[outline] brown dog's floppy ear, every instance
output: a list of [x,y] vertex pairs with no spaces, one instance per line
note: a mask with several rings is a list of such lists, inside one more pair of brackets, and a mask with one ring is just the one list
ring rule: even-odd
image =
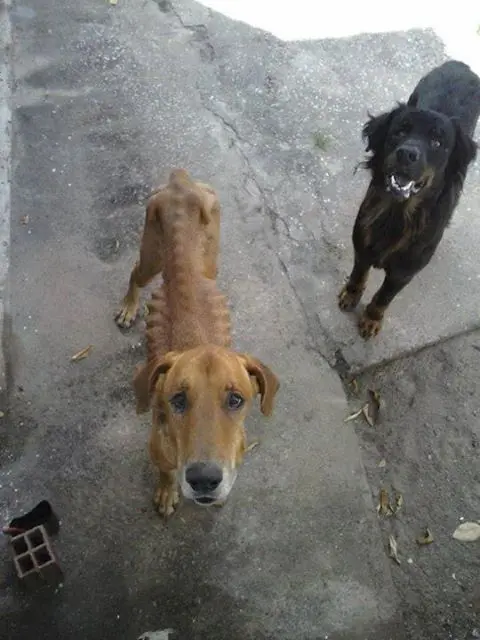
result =
[[247,354],[243,354],[244,365],[250,376],[254,376],[258,384],[259,390],[261,397],[261,411],[266,416],[270,416],[273,410],[274,398],[279,388],[280,384],[278,379],[272,371],[265,365],[257,359]]
[[168,371],[173,365],[178,357],[179,353],[173,352],[169,352],[162,357],[154,361],[150,369],[149,382],[148,386],[150,399],[151,398],[155,390],[160,375],[167,373]]
[[169,352],[162,357],[151,361],[144,365],[137,367],[133,383],[135,393],[137,402],[136,410],[138,414],[146,412],[150,407],[153,394],[157,383],[160,376],[166,373],[173,365],[178,356],[176,352]]

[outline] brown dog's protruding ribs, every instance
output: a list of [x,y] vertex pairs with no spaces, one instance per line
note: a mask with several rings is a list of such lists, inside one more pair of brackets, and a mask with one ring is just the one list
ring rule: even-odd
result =
[[147,359],[155,358],[159,354],[164,354],[170,350],[172,339],[170,314],[165,295],[165,291],[163,287],[152,293],[151,301],[147,304],[148,312],[146,323]]
[[174,220],[172,224],[172,248],[165,257],[164,283],[160,290],[153,293],[151,301],[148,306],[149,312],[146,320],[147,330],[148,358],[155,357],[170,350],[182,350],[209,343],[224,346],[230,346],[230,316],[226,300],[218,290],[215,282],[203,276],[203,262],[202,248],[195,237],[196,225],[190,223],[190,218],[198,212],[199,203],[194,200],[196,194],[188,194],[190,206],[186,207],[184,194],[175,204]]
[[231,329],[230,314],[225,297],[218,290],[214,282],[205,278],[197,281],[197,291],[198,315],[189,321],[199,326],[204,339],[196,344],[194,338],[198,338],[198,330],[194,336],[185,332],[186,325],[184,317],[179,318],[175,325],[175,316],[171,315],[169,304],[167,299],[165,286],[153,293],[152,298],[148,306],[148,314],[146,320],[146,331],[148,359],[154,358],[171,350],[179,350],[207,343],[228,347],[231,345]]
[[209,342],[220,346],[231,347],[231,327],[230,314],[226,299],[218,290],[214,281],[204,279],[202,283],[203,295],[203,301],[205,316],[205,322],[207,326]]

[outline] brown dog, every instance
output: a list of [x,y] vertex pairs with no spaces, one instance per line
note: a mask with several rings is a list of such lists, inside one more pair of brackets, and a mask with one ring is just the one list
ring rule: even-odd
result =
[[208,185],[198,182],[192,182],[187,172],[180,169],[172,172],[169,184],[156,190],[148,200],[143,235],[140,247],[140,258],[131,273],[128,290],[121,309],[116,316],[117,325],[122,328],[129,328],[135,320],[138,310],[140,289],[144,287],[163,271],[163,267],[173,240],[172,236],[173,226],[179,214],[179,209],[176,205],[184,205],[183,200],[190,198],[192,202],[201,202],[200,219],[195,229],[198,234],[196,248],[203,253],[203,276],[215,280],[217,273],[217,261],[219,249],[220,219],[220,207],[215,191]]
[[184,496],[202,505],[220,504],[225,501],[233,485],[246,448],[244,421],[255,396],[260,393],[262,414],[270,416],[279,382],[269,368],[253,357],[230,350],[230,319],[225,299],[218,291],[215,280],[218,249],[220,207],[215,192],[207,185],[192,181],[184,170],[176,170],[171,173],[167,186],[157,191],[149,201],[140,259],[132,272],[121,320],[131,321],[138,307],[138,288],[162,270],[163,286],[152,295],[147,318],[147,362],[137,369],[134,381],[138,414],[152,408],[152,424],[149,447],[151,457],[159,472],[159,484],[154,498],[160,513],[169,517],[178,502],[178,483]]

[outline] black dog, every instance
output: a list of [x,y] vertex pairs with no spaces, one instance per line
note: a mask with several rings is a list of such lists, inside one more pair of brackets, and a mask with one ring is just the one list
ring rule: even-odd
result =
[[477,147],[472,138],[480,112],[480,78],[466,65],[458,61],[449,61],[431,71],[418,84],[407,103],[377,117],[370,117],[363,129],[363,137],[368,141],[367,150],[373,153],[363,165],[371,171],[372,179],[357,216],[353,232],[355,257],[353,269],[346,284],[339,294],[339,305],[342,310],[349,311],[356,307],[362,296],[371,266],[384,269],[386,274],[382,285],[366,308],[359,322],[360,335],[366,339],[375,335],[380,331],[385,311],[394,298],[431,259],[459,200],[468,166],[475,159]]

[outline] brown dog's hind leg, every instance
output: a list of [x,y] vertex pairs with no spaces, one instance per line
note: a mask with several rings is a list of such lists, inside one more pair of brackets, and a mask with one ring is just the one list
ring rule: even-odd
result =
[[391,274],[387,273],[381,286],[365,309],[359,320],[359,334],[366,340],[377,335],[381,331],[384,315],[386,310],[394,298],[411,280],[412,276],[400,279],[392,276]]
[[159,471],[159,477],[158,486],[154,496],[154,502],[157,507],[159,514],[165,518],[167,518],[173,514],[179,501],[176,476],[175,472],[165,472]]
[[338,296],[338,303],[341,310],[346,311],[352,311],[359,303],[365,289],[370,269],[370,266],[361,260],[357,254],[356,254],[353,268],[347,282],[342,288]]

